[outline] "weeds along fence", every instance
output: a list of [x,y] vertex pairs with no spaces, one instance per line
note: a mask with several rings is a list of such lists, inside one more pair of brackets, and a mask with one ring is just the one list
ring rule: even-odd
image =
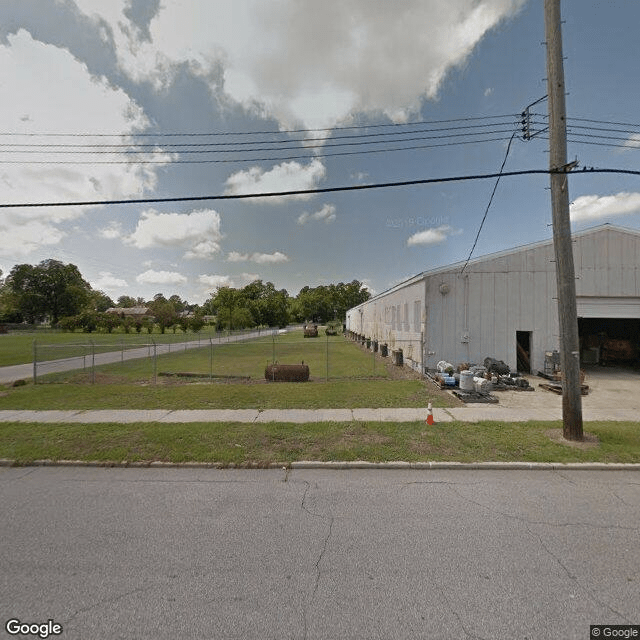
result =
[[340,335],[332,336],[321,334],[316,338],[303,338],[302,330],[283,332],[271,329],[258,331],[240,332],[223,336],[188,336],[182,341],[169,340],[161,341],[162,336],[154,336],[144,342],[101,342],[92,340],[73,344],[42,344],[34,341],[33,375],[34,383],[54,383],[71,382],[100,384],[133,382],[151,384],[163,384],[179,381],[224,382],[264,381],[267,364],[308,364],[311,381],[387,377],[386,364],[395,362],[391,351],[385,359],[380,352]]

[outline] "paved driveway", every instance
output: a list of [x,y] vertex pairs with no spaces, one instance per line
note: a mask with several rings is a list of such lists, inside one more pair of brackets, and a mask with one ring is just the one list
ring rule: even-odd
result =
[[[591,409],[597,410],[599,415],[604,415],[609,408],[613,414],[616,409],[635,410],[640,422],[640,372],[629,369],[614,367],[590,367],[585,369],[586,375],[585,382],[589,387],[589,394],[582,397],[583,411]],[[515,391],[507,391],[495,392],[501,406],[508,408],[515,408],[534,409],[538,407],[557,407],[561,412],[562,402],[562,397],[552,392],[544,390],[538,385],[549,381],[537,376],[527,376],[530,384],[535,388],[535,392]]]

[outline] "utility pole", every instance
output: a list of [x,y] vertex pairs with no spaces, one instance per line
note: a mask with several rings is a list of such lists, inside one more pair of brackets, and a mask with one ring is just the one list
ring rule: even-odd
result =
[[560,341],[561,366],[563,375],[562,395],[563,425],[563,436],[570,440],[583,440],[579,349],[575,279],[569,210],[568,174],[572,167],[567,162],[565,90],[561,30],[560,0],[544,0],[547,55],[547,73],[549,118],[550,176],[553,234],[556,263],[556,272]]

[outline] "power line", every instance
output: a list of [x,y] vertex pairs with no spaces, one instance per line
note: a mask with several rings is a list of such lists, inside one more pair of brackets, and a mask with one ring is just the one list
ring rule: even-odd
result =
[[[154,145],[147,145],[154,148],[150,151],[140,150],[140,146],[132,148],[124,145],[115,149],[110,145],[97,145],[91,146],[91,150],[84,150],[88,145],[82,149],[63,147],[60,151],[58,145],[46,145],[47,153],[58,154],[96,155],[101,154],[148,154],[169,153],[186,154],[235,153],[266,152],[295,149],[299,149],[298,145],[293,146],[277,146],[255,147],[247,149],[203,148],[210,145],[200,144],[189,145],[181,144],[159,148]],[[385,140],[371,140],[340,142],[322,142],[315,144],[304,144],[304,149],[327,148],[383,144],[391,144],[427,140],[447,139],[474,136],[483,136],[510,133],[514,127],[508,129],[492,130],[481,132],[461,133],[441,135],[418,136]],[[17,149],[13,147],[8,150],[3,150],[4,145],[0,144],[0,153],[21,154],[42,154],[41,145],[33,145],[26,149]],[[222,143],[226,146],[245,143]],[[283,144],[287,141],[277,141],[278,145]],[[469,142],[483,142],[479,140],[470,140]]]
[[[177,147],[181,148],[204,147],[216,149],[220,147],[236,146],[240,147],[259,144],[280,145],[300,142],[306,147],[311,146],[314,141],[318,142],[317,147],[329,144],[323,140],[311,138],[285,138],[279,140],[214,142],[179,143],[151,143],[141,144],[132,142],[126,143],[92,143],[88,144],[68,143],[12,143],[0,142],[0,148],[55,149],[123,149],[142,149],[165,150]],[[387,136],[408,136],[423,133],[436,133],[474,129],[484,129],[501,126],[509,126],[508,132],[512,130],[514,122],[494,122],[486,124],[470,125],[398,131],[333,136],[327,139],[332,141],[341,140],[359,140],[371,138],[381,138]],[[466,133],[448,134],[453,136],[472,135],[482,135],[488,133],[485,131],[477,132],[470,131]],[[402,141],[408,138],[397,138],[381,142],[395,142]]]
[[461,273],[463,273],[470,260],[478,241],[479,237],[495,195],[504,168],[508,157],[513,140],[516,134],[514,131],[509,141],[503,161],[501,165],[499,173],[495,183],[483,217],[468,257],[464,265],[461,270]]
[[[363,155],[392,152],[396,152],[465,145],[508,140],[508,137],[495,137],[478,140],[457,141],[442,143],[418,145],[411,145],[400,147],[392,147],[380,149],[336,152],[332,153],[312,153],[295,155],[241,158],[172,160],[168,159],[156,160],[139,160],[132,158],[125,160],[70,160],[0,160],[0,164],[31,165],[108,165],[125,164],[148,165],[209,164],[220,164],[258,162],[286,161],[293,160],[345,156]],[[159,156],[163,151],[158,151]]]
[[19,136],[32,137],[36,136],[49,137],[98,137],[102,138],[109,137],[125,138],[138,137],[175,137],[179,136],[188,137],[219,136],[241,136],[310,133],[381,128],[385,127],[394,128],[419,126],[431,124],[440,124],[510,118],[515,118],[518,114],[500,114],[496,115],[478,116],[440,120],[424,120],[407,123],[385,123],[358,125],[339,126],[323,128],[302,128],[298,129],[278,130],[240,131],[230,132],[174,132],[118,133],[69,133],[47,132],[43,133],[27,132],[0,132],[0,136]]
[[[448,177],[423,179],[371,184],[330,187],[313,189],[258,193],[174,197],[84,201],[37,203],[22,203],[0,204],[0,209],[9,208],[28,208],[93,206],[164,203],[251,199],[340,192],[423,185],[428,184],[457,182],[527,175],[548,175],[558,173],[569,173],[561,169],[556,170],[546,169],[530,169],[516,171],[469,175],[461,175]],[[605,173],[635,175],[640,176],[640,171],[620,169],[605,169],[589,168],[591,169],[571,173],[571,175],[583,175],[587,173]]]

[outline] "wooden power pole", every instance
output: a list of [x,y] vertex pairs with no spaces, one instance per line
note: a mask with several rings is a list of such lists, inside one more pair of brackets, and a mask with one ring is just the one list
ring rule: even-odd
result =
[[568,174],[571,169],[567,162],[565,90],[562,49],[560,0],[544,0],[546,37],[550,156],[550,180],[554,245],[556,261],[556,272],[560,341],[561,365],[563,376],[563,436],[571,440],[583,440],[583,433],[578,331],[575,276],[569,210]]

